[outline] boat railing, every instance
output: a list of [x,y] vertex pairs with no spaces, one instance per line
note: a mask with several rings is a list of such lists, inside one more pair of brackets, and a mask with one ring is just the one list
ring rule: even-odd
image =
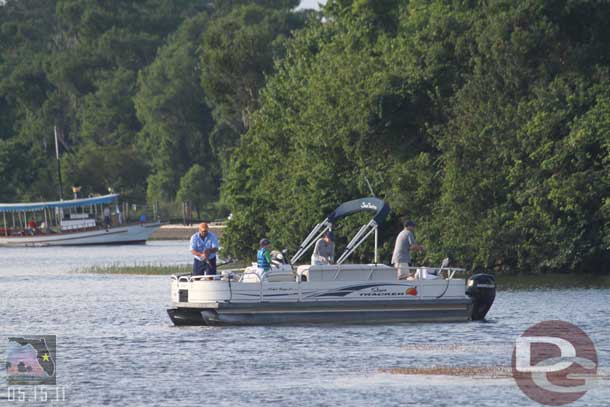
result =
[[[450,280],[453,279],[456,273],[464,273],[466,270],[462,268],[445,268],[433,267],[411,266],[407,268],[415,279],[424,279],[422,273],[423,270],[430,274],[437,275],[443,278],[443,271],[445,274],[444,279]],[[190,274],[183,274],[181,275],[172,275],[171,279],[180,282],[205,281],[224,280],[231,280],[232,277],[227,278],[230,274],[205,275],[193,276]],[[261,276],[259,272],[247,272],[242,269],[233,269],[229,270],[223,270],[223,272],[235,273],[240,274],[236,282],[243,282],[245,275],[254,275],[262,290],[262,284],[265,280],[265,275]],[[376,270],[373,266],[369,274],[369,281]],[[333,280],[337,280],[340,269],[340,266],[335,273]],[[300,278],[295,272],[295,280],[300,283]]]
[[[247,271],[243,269],[236,269],[232,270],[223,270],[226,274],[208,275],[200,275],[194,276],[190,274],[176,275],[172,275],[171,279],[180,282],[189,283],[203,281],[225,281],[229,283],[229,288],[231,295],[229,302],[232,300],[232,292],[231,285],[232,281],[243,282],[245,275],[255,275],[259,288],[259,302],[264,302],[264,296],[263,283],[266,279],[266,273],[261,276],[259,272]],[[454,275],[458,272],[465,272],[463,268],[421,267],[412,266],[407,268],[410,272],[414,272],[412,279],[419,280],[425,280],[422,270],[426,270],[429,273],[437,275],[442,279],[448,281],[453,279]],[[302,298],[301,282],[302,282],[301,276],[295,273],[295,281],[297,284],[297,301],[301,302]],[[369,281],[375,271],[374,266],[369,275]],[[236,280],[233,273],[240,273],[239,277]],[[336,273],[333,280],[336,280],[338,273]],[[443,272],[446,274],[443,279]]]
[[409,266],[408,269],[410,273],[412,272],[415,279],[423,279],[423,272],[424,270],[428,273],[442,277],[442,273],[445,272],[445,279],[449,280],[453,279],[454,275],[458,272],[462,273],[466,271],[465,269],[461,268],[448,268],[436,267],[414,266]]
[[261,278],[261,275],[257,272],[252,272],[244,271],[238,280],[238,282],[242,282],[245,275],[255,275],[258,281],[259,287],[259,292],[260,302],[263,302],[264,295],[263,292],[263,282],[264,278]]

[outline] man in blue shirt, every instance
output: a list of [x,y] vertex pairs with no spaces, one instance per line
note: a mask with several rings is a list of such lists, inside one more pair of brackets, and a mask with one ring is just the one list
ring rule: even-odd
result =
[[216,254],[219,246],[218,239],[212,232],[209,232],[209,226],[206,222],[199,225],[199,231],[192,236],[190,242],[191,253],[194,257],[192,275],[216,275]]

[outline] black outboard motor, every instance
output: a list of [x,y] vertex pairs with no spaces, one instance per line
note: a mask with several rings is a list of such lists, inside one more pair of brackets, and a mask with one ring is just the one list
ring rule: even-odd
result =
[[495,276],[488,274],[477,274],[470,277],[467,282],[467,288],[466,293],[472,300],[473,304],[471,314],[471,320],[483,320],[494,302],[496,290]]

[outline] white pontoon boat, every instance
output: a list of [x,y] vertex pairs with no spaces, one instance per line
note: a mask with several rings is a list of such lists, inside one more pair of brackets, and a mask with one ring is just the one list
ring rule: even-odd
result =
[[[211,276],[172,275],[171,290],[172,308],[167,311],[174,325],[236,325],[326,323],[346,322],[353,323],[464,321],[484,319],[495,298],[495,280],[492,275],[480,274],[470,277],[467,282],[454,276],[459,269],[447,267],[447,261],[437,268],[415,268],[416,280],[399,280],[395,269],[377,262],[377,228],[390,211],[388,205],[378,198],[363,198],[344,203],[313,229],[288,264],[280,253],[275,253],[272,271],[263,273],[254,265],[241,271],[223,271],[221,275]],[[341,218],[362,211],[374,211],[375,215],[368,224],[364,225],[352,239],[334,265],[296,265],[297,261],[310,249],[315,242]],[[375,239],[374,263],[369,264],[345,264],[345,260],[373,232]]]

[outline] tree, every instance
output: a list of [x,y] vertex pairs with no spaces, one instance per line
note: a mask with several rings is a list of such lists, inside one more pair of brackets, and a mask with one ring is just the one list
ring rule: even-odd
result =
[[218,190],[218,163],[214,158],[209,139],[213,123],[210,111],[204,102],[204,94],[199,81],[199,60],[197,50],[201,35],[209,19],[205,12],[184,21],[177,31],[161,49],[153,63],[140,72],[138,79],[138,91],[134,98],[138,117],[143,126],[139,134],[139,142],[152,166],[152,173],[149,178],[148,199],[174,200],[178,190],[180,179],[193,164],[197,163],[205,167],[215,181],[214,191]]
[[217,200],[217,186],[213,174],[208,170],[198,164],[194,164],[180,180],[180,188],[177,194],[177,201],[182,202],[188,202],[194,206],[199,218],[201,210],[205,209],[207,205]]
[[226,14],[212,20],[203,34],[201,57],[201,82],[208,105],[212,108],[216,127],[212,137],[221,142],[217,149],[217,155],[222,159],[228,158],[228,151],[236,145],[240,134],[249,127],[252,113],[258,107],[259,89],[264,85],[266,75],[272,74],[274,58],[280,56],[284,47],[284,40],[294,30],[302,26],[304,22],[304,14],[294,12],[286,6],[293,6],[293,2],[279,2],[285,7],[275,8],[273,2],[262,2],[258,4],[237,5]]

